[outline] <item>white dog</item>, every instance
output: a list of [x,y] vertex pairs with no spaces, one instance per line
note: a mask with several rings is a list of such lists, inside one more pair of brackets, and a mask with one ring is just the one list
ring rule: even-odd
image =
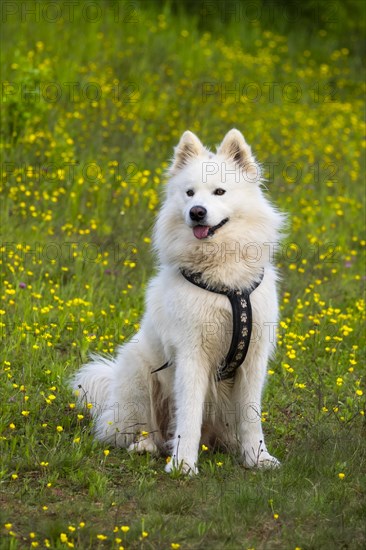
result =
[[176,148],[169,174],[166,197],[156,222],[154,241],[159,260],[158,274],[151,280],[147,293],[146,310],[139,332],[130,342],[120,347],[116,359],[111,359],[96,355],[73,378],[73,387],[78,391],[79,399],[93,404],[92,412],[95,417],[95,432],[98,440],[140,452],[155,452],[159,450],[171,455],[165,471],[179,468],[186,473],[196,473],[200,442],[211,446],[218,444],[230,451],[238,451],[245,467],[273,467],[280,463],[266,450],[261,423],[261,395],[266,376],[267,364],[274,347],[274,336],[278,313],[275,270],[271,264],[271,254],[278,240],[284,217],[269,204],[261,189],[259,168],[245,139],[238,130],[232,129],[225,137],[215,154],[208,151],[192,132],[185,132]]

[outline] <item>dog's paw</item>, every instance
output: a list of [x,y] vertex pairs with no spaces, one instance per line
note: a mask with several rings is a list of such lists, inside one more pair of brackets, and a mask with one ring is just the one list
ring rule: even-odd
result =
[[150,438],[145,438],[137,441],[133,443],[128,447],[128,451],[131,452],[135,452],[141,454],[146,452],[150,452],[152,454],[156,454],[158,453],[158,449],[156,445],[152,439]]
[[198,474],[198,469],[196,465],[185,460],[177,461],[172,459],[165,465],[165,473],[180,473],[191,476]]
[[265,469],[274,469],[278,468],[282,465],[281,464],[279,460],[272,456],[267,452],[263,452],[259,458],[257,465],[258,468]]
[[253,453],[248,453],[244,454],[243,463],[244,467],[247,468],[272,469],[278,468],[282,465],[276,458],[270,455],[267,451],[263,450],[258,456],[253,456]]

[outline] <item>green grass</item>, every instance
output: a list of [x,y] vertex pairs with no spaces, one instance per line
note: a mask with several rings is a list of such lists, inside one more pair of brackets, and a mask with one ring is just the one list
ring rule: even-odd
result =
[[[194,10],[136,4],[135,13],[124,12],[132,4],[100,2],[101,16],[94,22],[84,20],[81,3],[74,11],[73,18],[44,16],[45,2],[40,2],[37,22],[20,11],[3,21],[3,40],[2,201],[2,302],[0,306],[2,337],[0,446],[1,548],[88,548],[111,548],[184,549],[307,549],[360,548],[364,545],[365,433],[363,255],[364,169],[363,86],[358,51],[361,11],[347,21],[353,37],[323,19],[308,39],[303,27],[311,23],[311,3],[307,3],[304,24],[286,25],[277,11],[274,21],[224,20],[219,16],[204,19]],[[262,418],[270,451],[282,461],[284,467],[274,472],[245,471],[234,456],[201,451],[199,476],[191,479],[163,474],[165,458],[131,456],[124,450],[103,447],[93,441],[89,415],[74,408],[75,398],[67,387],[67,379],[93,351],[109,353],[135,333],[143,310],[145,286],[155,267],[150,249],[151,229],[164,185],[164,171],[182,131],[192,129],[207,145],[215,146],[232,126],[241,129],[265,169],[269,196],[282,210],[289,213],[289,232],[276,258],[281,274],[281,324],[278,328],[278,352],[270,365]],[[25,2],[10,3],[22,10]]]

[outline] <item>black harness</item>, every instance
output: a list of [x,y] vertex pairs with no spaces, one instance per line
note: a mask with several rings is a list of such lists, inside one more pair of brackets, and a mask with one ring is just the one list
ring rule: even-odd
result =
[[[252,330],[252,311],[250,299],[250,295],[259,285],[262,282],[264,273],[261,274],[260,280],[256,282],[248,289],[234,290],[224,287],[212,289],[207,284],[203,282],[201,273],[190,273],[182,269],[181,272],[185,279],[195,285],[205,290],[228,296],[232,308],[233,326],[232,338],[229,350],[225,360],[222,364],[217,367],[216,380],[220,381],[234,378],[236,371],[245,360],[249,347]],[[163,370],[171,365],[169,361],[151,373],[152,374]]]

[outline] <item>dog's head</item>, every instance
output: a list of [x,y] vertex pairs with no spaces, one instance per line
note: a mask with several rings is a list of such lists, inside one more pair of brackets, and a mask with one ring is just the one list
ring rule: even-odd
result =
[[245,189],[257,187],[260,180],[260,171],[252,154],[251,149],[240,132],[234,129],[227,133],[223,141],[219,146],[216,154],[211,153],[192,132],[186,130],[175,150],[175,154],[169,172],[171,177],[169,183],[168,194],[180,207],[185,224],[191,229],[194,237],[200,240],[212,237],[238,213],[243,213],[243,201],[240,196],[245,193]]
[[[220,262],[228,267],[233,263],[249,262],[246,251],[248,243],[255,243],[261,249],[263,243],[276,242],[284,218],[271,205],[262,192],[260,168],[256,162],[250,147],[238,130],[232,129],[226,135],[215,153],[210,152],[193,133],[188,131],[183,134],[177,147],[168,174],[167,194],[157,221],[155,235],[155,246],[163,263],[173,263],[181,267],[188,266],[195,269],[210,264],[212,269],[216,269]],[[221,252],[229,250],[240,250],[240,260],[231,258],[228,254]],[[266,263],[263,256],[261,265]]]

